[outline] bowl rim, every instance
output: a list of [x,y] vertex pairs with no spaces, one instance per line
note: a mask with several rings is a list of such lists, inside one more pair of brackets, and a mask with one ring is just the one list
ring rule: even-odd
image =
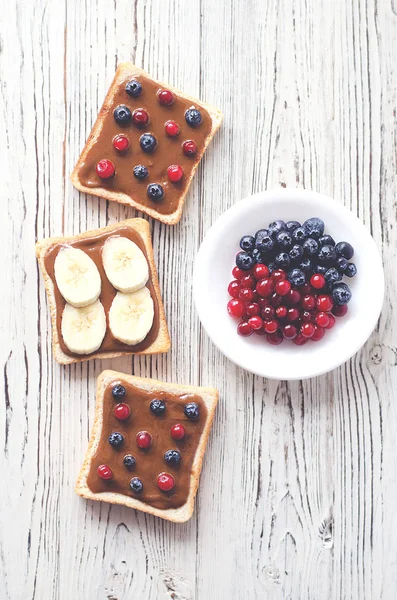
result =
[[[199,248],[194,264],[193,275],[193,296],[195,305],[201,324],[214,345],[232,362],[241,368],[260,377],[281,381],[296,381],[314,378],[334,370],[352,358],[363,346],[367,341],[375,328],[381,313],[384,301],[385,285],[384,270],[380,252],[369,230],[359,218],[341,202],[322,193],[302,188],[290,188],[275,188],[259,192],[239,200],[219,216],[206,233]],[[368,238],[368,242],[372,244],[375,259],[378,263],[379,271],[378,275],[379,281],[374,295],[371,300],[373,318],[366,322],[363,334],[351,348],[348,354],[329,363],[325,368],[314,369],[312,373],[308,373],[299,377],[289,376],[282,378],[261,372],[257,369],[248,367],[240,363],[237,358],[229,353],[228,349],[218,344],[211,334],[201,300],[202,294],[200,290],[202,273],[206,259],[211,253],[211,244],[228,222],[233,221],[236,214],[244,214],[247,205],[255,204],[263,206],[276,200],[286,201],[287,200],[304,201],[309,199],[327,205],[335,212],[351,223],[355,229],[361,229]]]

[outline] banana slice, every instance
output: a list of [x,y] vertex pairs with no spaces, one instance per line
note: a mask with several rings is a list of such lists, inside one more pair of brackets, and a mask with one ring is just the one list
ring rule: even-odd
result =
[[54,268],[55,278],[60,292],[66,301],[73,306],[78,307],[86,306],[96,301],[100,295],[101,289],[101,278],[97,267],[94,261],[82,250],[70,247],[65,247],[60,250],[55,260]]
[[77,354],[89,354],[97,350],[101,345],[106,332],[106,318],[104,308],[100,301],[96,300],[93,304],[85,307],[75,307],[66,303],[62,317],[61,330],[63,339],[65,344],[69,350]]
[[152,327],[154,316],[154,305],[148,288],[144,287],[137,291],[127,294],[117,293],[112,303],[109,313],[109,326],[112,333],[115,338],[129,345],[135,345],[142,341],[147,335]]
[[148,264],[144,254],[136,244],[126,237],[109,237],[105,243],[102,252],[103,265],[108,279],[113,286],[118,290],[125,293],[129,293],[144,287],[148,280],[149,276]]

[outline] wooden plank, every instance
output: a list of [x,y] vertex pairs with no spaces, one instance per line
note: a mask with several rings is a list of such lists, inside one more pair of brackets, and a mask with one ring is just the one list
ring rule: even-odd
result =
[[[0,322],[4,396],[0,419],[3,484],[0,515],[0,575],[4,600],[90,598],[121,600],[138,597],[186,600],[332,598],[393,600],[397,583],[394,499],[397,493],[395,453],[396,318],[393,313],[395,287],[397,124],[396,60],[397,12],[395,3],[374,0],[283,2],[252,0],[186,1],[107,0],[10,2],[5,3],[0,28],[1,114],[5,128],[0,140],[3,175],[2,219],[6,223],[0,243],[6,269]],[[46,299],[33,252],[35,239],[54,234],[71,234],[133,216],[135,211],[76,192],[67,179],[94,121],[118,62],[132,60],[155,76],[224,109],[225,123],[204,159],[192,187],[180,225],[171,228],[151,220],[156,258],[173,344],[168,356],[113,360],[61,367],[53,362]],[[337,197],[364,220],[382,249],[388,284],[385,307],[376,331],[360,353],[337,371],[310,381],[289,383],[265,380],[243,372],[219,354],[200,327],[192,301],[192,275],[195,255],[203,236],[217,217],[237,200],[262,189],[281,185],[312,188]],[[220,387],[221,399],[203,471],[194,518],[180,527],[121,507],[82,501],[72,490],[87,443],[93,415],[95,377],[107,367],[148,376]]]

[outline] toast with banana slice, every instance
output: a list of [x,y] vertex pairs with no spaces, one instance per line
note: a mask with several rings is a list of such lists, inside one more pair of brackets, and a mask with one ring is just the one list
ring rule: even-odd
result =
[[111,358],[128,354],[150,354],[166,352],[170,349],[170,340],[158,282],[151,241],[149,224],[145,219],[136,218],[71,237],[55,237],[42,240],[36,243],[36,254],[44,279],[52,321],[52,336],[54,357],[61,365],[97,358]]

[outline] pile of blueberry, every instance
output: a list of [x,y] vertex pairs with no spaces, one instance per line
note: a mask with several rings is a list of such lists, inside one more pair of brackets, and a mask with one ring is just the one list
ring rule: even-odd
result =
[[337,242],[329,235],[324,233],[325,225],[321,219],[313,217],[301,224],[296,221],[276,221],[256,232],[255,236],[247,235],[240,240],[241,251],[236,255],[236,265],[232,272],[234,279],[227,288],[232,299],[228,302],[228,311],[231,316],[240,319],[237,330],[240,335],[247,336],[253,333],[265,336],[269,343],[276,345],[289,338],[297,345],[302,345],[310,339],[316,342],[323,338],[326,329],[331,329],[335,323],[335,316],[346,315],[352,294],[348,285],[342,281],[344,276],[351,278],[358,273],[355,264],[350,261],[355,251],[347,241]]

